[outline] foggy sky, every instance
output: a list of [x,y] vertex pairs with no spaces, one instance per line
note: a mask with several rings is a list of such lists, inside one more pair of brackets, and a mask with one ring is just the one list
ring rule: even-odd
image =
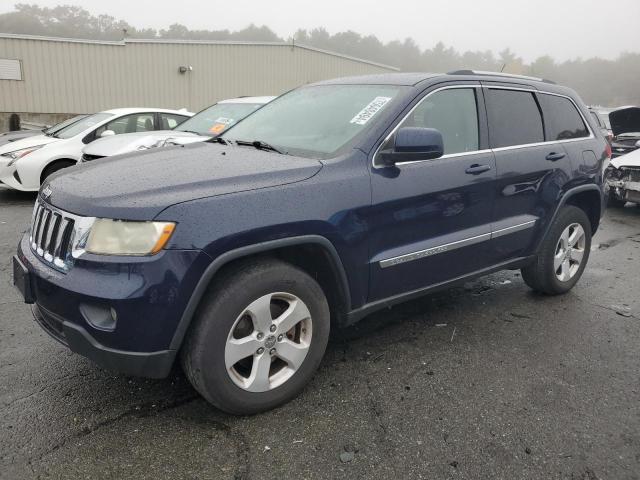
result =
[[124,20],[136,27],[166,28],[173,23],[181,23],[192,29],[221,29],[238,30],[251,23],[268,26],[283,38],[289,37],[299,28],[311,29],[322,25],[331,33],[350,30],[363,34],[374,34],[384,42],[412,37],[421,48],[431,48],[438,40],[461,51],[490,49],[497,53],[508,46],[527,62],[547,53],[559,60],[581,57],[615,58],[623,51],[640,52],[640,0],[539,0],[526,2],[517,0],[437,0],[323,0],[310,2],[302,0],[234,0],[226,1],[204,0],[26,0],[0,0],[0,13],[12,10],[12,5],[18,1],[52,7],[61,4],[75,4],[85,8],[94,14],[105,13]]

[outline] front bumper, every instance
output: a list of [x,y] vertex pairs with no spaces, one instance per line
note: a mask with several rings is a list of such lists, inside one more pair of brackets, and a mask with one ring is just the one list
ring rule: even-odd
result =
[[211,260],[205,253],[195,250],[166,250],[152,257],[109,257],[83,254],[68,273],[62,273],[51,268],[32,252],[25,234],[19,245],[17,258],[26,271],[26,300],[33,300],[32,310],[35,320],[48,334],[71,350],[90,359],[102,367],[130,375],[163,379],[170,371],[177,352],[170,347],[176,328],[197,283]]
[[32,189],[27,188],[22,184],[22,180],[17,169],[16,165],[8,166],[9,160],[0,157],[0,188],[7,189],[12,189],[22,191],[32,191]]

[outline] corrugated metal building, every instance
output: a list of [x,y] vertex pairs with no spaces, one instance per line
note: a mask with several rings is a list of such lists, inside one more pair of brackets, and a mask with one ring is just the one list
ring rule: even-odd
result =
[[395,68],[301,45],[284,43],[227,42],[130,39],[112,42],[0,34],[0,117],[8,117],[9,113],[17,113],[28,119],[48,119],[50,123],[72,114],[89,113],[116,107],[145,107],[186,108],[197,111],[221,99],[245,95],[276,95],[302,84],[329,78],[351,75],[390,72]]

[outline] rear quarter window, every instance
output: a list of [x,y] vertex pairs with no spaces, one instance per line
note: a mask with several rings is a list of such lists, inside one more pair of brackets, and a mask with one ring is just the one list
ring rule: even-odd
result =
[[491,147],[496,148],[544,142],[544,130],[540,110],[532,92],[491,88],[487,92],[487,107]]
[[589,136],[589,132],[582,117],[573,102],[567,98],[548,94],[540,93],[538,98],[543,111],[547,133],[547,140],[551,141],[558,140],[563,140],[587,137]]

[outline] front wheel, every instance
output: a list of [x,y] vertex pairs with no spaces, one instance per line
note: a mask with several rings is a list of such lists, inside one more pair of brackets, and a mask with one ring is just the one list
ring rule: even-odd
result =
[[181,353],[183,369],[196,390],[212,404],[229,413],[242,415],[255,413],[273,408],[290,400],[300,393],[318,367],[326,349],[330,326],[329,308],[323,291],[314,279],[296,267],[276,260],[263,260],[253,264],[242,264],[216,280],[216,285],[210,289],[198,310]]
[[582,209],[572,206],[564,206],[560,211],[543,242],[535,262],[522,269],[522,275],[526,284],[537,291],[551,295],[556,295],[566,293],[577,283],[585,268],[589,257],[591,245],[591,227],[589,219]]

